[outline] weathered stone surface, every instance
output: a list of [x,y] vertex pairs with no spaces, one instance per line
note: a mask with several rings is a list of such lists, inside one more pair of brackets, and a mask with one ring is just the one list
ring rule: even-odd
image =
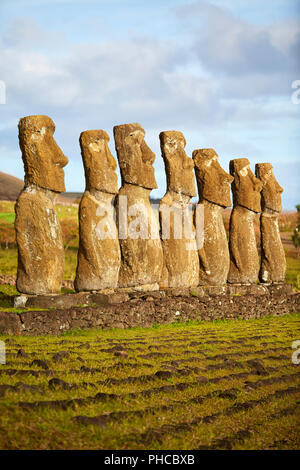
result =
[[78,293],[76,294],[72,293],[70,294],[57,295],[51,296],[52,295],[22,296],[13,296],[13,306],[17,309],[21,297],[26,297],[26,303],[18,307],[35,308],[70,308],[74,306],[81,305],[88,305],[93,302],[91,299],[91,293]]
[[74,286],[77,291],[94,291],[117,287],[118,277],[121,260],[117,229],[115,219],[115,195],[118,191],[116,169],[117,165],[108,147],[109,136],[102,130],[93,130],[81,133],[80,140],[81,152],[85,170],[86,184],[86,190],[81,200],[79,208],[79,242],[78,259]]
[[125,124],[114,127],[114,135],[118,159],[121,171],[122,183],[117,200],[116,208],[121,252],[121,265],[119,275],[119,287],[147,287],[153,290],[157,289],[161,275],[163,259],[162,248],[159,236],[159,227],[158,216],[151,207],[149,198],[151,189],[157,187],[152,164],[156,157],[144,141],[145,132],[139,124]]
[[[189,208],[190,197],[182,194],[171,191],[167,191],[160,203],[160,216],[162,229],[162,242],[164,258],[164,268],[162,272],[163,276],[160,283],[161,288],[169,287],[169,288],[198,286],[199,280],[199,263],[197,247],[195,237],[195,230],[192,211],[188,212]],[[190,223],[191,231],[186,233],[185,229],[189,224],[185,225],[184,211],[190,219]],[[165,234],[163,229],[169,225],[169,229]]]
[[260,192],[262,189],[262,182],[254,176],[250,169],[250,164],[248,159],[243,158],[230,161],[230,172],[234,178],[232,185],[233,201],[233,209],[230,220],[230,235],[229,239],[230,261],[230,268],[228,278],[228,283],[239,284],[255,284],[257,280],[259,269],[259,258],[256,241],[254,226],[255,214],[260,212]]
[[256,213],[261,213],[261,198],[260,193],[262,189],[262,183],[253,173],[250,168],[250,161],[246,158],[238,158],[230,161],[230,173],[234,178],[232,184],[233,203],[234,207],[238,205],[246,208]]
[[55,204],[56,194],[49,190],[42,189],[33,185],[29,185],[21,193],[16,203],[15,208],[16,216],[15,223],[16,237],[18,248],[18,265],[16,286],[19,292],[27,294],[57,294],[60,292],[64,269],[64,249],[61,228],[55,210]]
[[269,291],[267,287],[262,285],[257,284],[245,285],[230,285],[230,283],[227,287],[227,294],[232,295],[269,295]]
[[36,294],[59,293],[64,271],[64,251],[61,230],[55,211],[55,202],[58,192],[65,191],[63,167],[67,164],[68,160],[57,145],[53,137],[55,126],[52,120],[47,116],[28,116],[19,120],[19,140],[25,171],[25,187],[18,198],[15,208],[16,216],[15,225],[18,250],[18,269],[16,286],[20,292],[28,294]]
[[149,189],[157,188],[157,184],[155,178],[154,169],[152,165],[155,160],[155,155],[148,146],[144,140],[145,132],[143,128],[137,123],[114,126],[114,132],[115,146],[118,158],[122,180],[122,184],[128,183],[137,185]]
[[[176,296],[170,296],[145,302],[144,298],[116,304],[107,303],[97,307],[75,307],[68,309],[41,311],[30,311],[19,314],[4,312],[0,312],[0,334],[11,334],[34,335],[52,334],[57,335],[69,329],[81,328],[83,329],[95,327],[106,329],[112,327],[124,328],[133,327],[149,327],[155,324],[165,324],[177,321],[200,320],[234,319],[239,318],[247,319],[273,315],[283,315],[299,311],[300,305],[300,293],[293,294],[267,295],[240,295],[236,296],[222,295],[207,295],[199,297],[189,295],[189,288],[180,295]],[[176,294],[181,289],[175,289]]]
[[7,335],[18,335],[22,334],[22,325],[19,317],[17,314],[13,313],[1,312],[0,310],[0,334]]
[[272,170],[274,169],[270,163],[256,164],[256,175],[261,181],[263,185],[261,195],[262,211],[260,219],[261,237],[261,265],[259,275],[260,282],[284,282],[286,271],[286,260],[284,251],[281,240],[278,224],[278,219],[281,208],[281,194],[283,190],[276,180]]
[[204,232],[203,247],[199,249],[199,258],[200,262],[199,281],[199,285],[222,285],[226,283],[228,275],[230,262],[228,243],[222,215],[222,212],[225,207],[231,206],[230,193],[230,184],[233,180],[232,176],[223,170],[218,161],[218,154],[212,149],[197,149],[193,153],[199,196],[199,203],[204,205]]
[[25,174],[25,186],[32,184],[47,189],[58,192],[64,192],[65,190],[63,167],[68,163],[68,160],[59,147],[54,139],[53,134],[55,130],[55,125],[50,117],[42,115],[34,115],[21,118],[19,122],[19,143],[23,159]]
[[99,191],[112,194],[118,194],[118,181],[116,172],[117,164],[108,146],[109,138],[108,134],[103,130],[89,130],[81,133],[79,140],[84,167],[87,191]]
[[[177,131],[165,131],[160,133],[160,141],[162,156],[164,161],[167,181],[167,191],[160,203],[160,216],[162,231],[162,243],[164,255],[164,266],[160,286],[174,288],[179,287],[183,288],[198,285],[199,263],[195,239],[195,230],[192,211],[189,212],[189,206],[190,198],[196,195],[195,184],[195,179],[193,171],[194,165],[193,160],[187,156],[184,149],[186,142],[182,133]],[[188,215],[190,219],[190,227],[188,226],[187,219]]]
[[167,181],[167,190],[192,197],[196,196],[195,177],[193,172],[194,166],[193,160],[187,156],[185,151],[186,141],[184,136],[181,132],[175,131],[164,131],[159,134],[162,156],[164,161]]

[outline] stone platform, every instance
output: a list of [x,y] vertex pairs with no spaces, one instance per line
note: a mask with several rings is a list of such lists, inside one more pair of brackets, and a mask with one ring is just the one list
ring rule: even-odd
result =
[[[0,312],[0,334],[29,335],[42,335],[49,334],[58,335],[70,329],[100,328],[105,329],[109,328],[150,327],[156,324],[160,324],[192,320],[246,319],[255,318],[271,315],[281,315],[300,312],[300,293],[292,293],[292,286],[285,284],[272,285],[229,286],[219,287],[200,287],[189,289],[172,289],[148,292],[78,293],[53,296],[14,296],[14,304],[27,310],[21,313],[9,312]],[[33,308],[42,310],[29,310]]]
[[126,302],[132,299],[161,299],[168,297],[190,296],[195,297],[227,295],[274,295],[291,294],[293,290],[291,284],[259,284],[257,285],[236,285],[214,286],[208,286],[189,288],[181,288],[142,292],[137,290],[131,289],[110,290],[109,292],[85,292],[56,295],[18,295],[13,297],[13,302],[12,306],[16,308],[40,308],[44,309],[55,308],[69,308],[77,306],[99,306],[111,304],[118,304]]

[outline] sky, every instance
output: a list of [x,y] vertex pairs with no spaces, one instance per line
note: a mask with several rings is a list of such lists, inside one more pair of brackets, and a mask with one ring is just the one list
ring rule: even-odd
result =
[[282,197],[284,209],[293,209],[300,201],[300,92],[294,100],[297,89],[291,88],[296,79],[300,88],[300,0],[210,0],[147,0],[0,0],[0,170],[23,179],[24,171],[18,141],[17,125],[21,117],[38,114],[47,114],[56,123],[55,140],[69,159],[65,172],[66,191],[83,191],[85,186],[84,174],[78,138],[82,130],[103,129],[110,135],[109,147],[116,157],[112,126],[132,122],[139,122],[146,131],[146,142],[156,155],[155,168],[158,189],[152,191],[151,197],[162,197],[166,188],[166,181],[159,143],[159,132],[169,130],[182,131],[187,141],[186,152],[190,157],[194,149],[212,147],[218,154],[221,165],[228,171],[230,159],[245,157],[249,159],[254,172],[255,163],[272,162],[274,173],[284,190]]

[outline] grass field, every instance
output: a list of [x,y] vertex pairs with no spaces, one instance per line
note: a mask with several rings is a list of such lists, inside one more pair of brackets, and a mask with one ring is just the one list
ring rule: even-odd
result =
[[285,316],[244,321],[208,322],[162,326],[156,328],[106,331],[97,330],[70,332],[59,337],[0,337],[7,343],[7,365],[0,365],[0,449],[249,449],[299,449],[300,431],[299,427],[300,375],[299,365],[292,364],[292,342],[300,337],[299,314]]

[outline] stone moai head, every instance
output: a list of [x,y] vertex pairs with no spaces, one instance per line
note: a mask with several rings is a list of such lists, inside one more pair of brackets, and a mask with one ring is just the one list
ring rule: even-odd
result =
[[118,184],[116,171],[117,165],[115,160],[108,147],[109,135],[103,130],[89,130],[81,133],[79,139],[84,167],[86,182],[86,190],[95,190],[113,194],[118,193]]
[[231,207],[230,190],[230,185],[234,178],[223,170],[218,161],[218,155],[215,150],[210,148],[210,149],[195,149],[192,154],[194,162],[199,195],[199,200],[201,203],[204,199],[215,204],[225,207]]
[[259,163],[261,164],[256,164],[255,169],[256,175],[261,181],[263,185],[261,196],[261,201],[262,211],[270,210],[275,212],[280,213],[282,208],[281,197],[281,193],[283,192],[283,188],[279,184],[275,178],[273,171],[273,166],[269,163]]
[[114,133],[115,145],[121,173],[122,180],[122,184],[127,183],[134,184],[149,189],[157,188],[155,177],[153,164],[155,160],[155,155],[147,145],[144,139],[145,133],[144,129],[137,123],[119,125],[114,127]]
[[162,156],[164,161],[167,180],[167,190],[186,195],[192,197],[196,196],[195,179],[193,170],[194,166],[193,160],[187,156],[184,149],[186,145],[186,141],[184,136],[181,132],[175,131],[164,131],[159,134]]
[[261,210],[260,193],[262,189],[262,183],[259,179],[255,177],[250,168],[250,163],[248,159],[244,158],[238,158],[230,161],[230,172],[234,179],[232,184],[233,202],[234,206],[239,205],[244,207],[254,212],[259,213]]
[[54,139],[53,134],[55,130],[55,125],[50,117],[42,115],[37,115],[33,116],[28,116],[20,119],[19,124],[19,143],[22,154],[22,158],[24,163],[25,177],[25,185],[32,184],[57,192],[64,192],[65,190],[63,167],[67,166],[68,160],[59,147]]

